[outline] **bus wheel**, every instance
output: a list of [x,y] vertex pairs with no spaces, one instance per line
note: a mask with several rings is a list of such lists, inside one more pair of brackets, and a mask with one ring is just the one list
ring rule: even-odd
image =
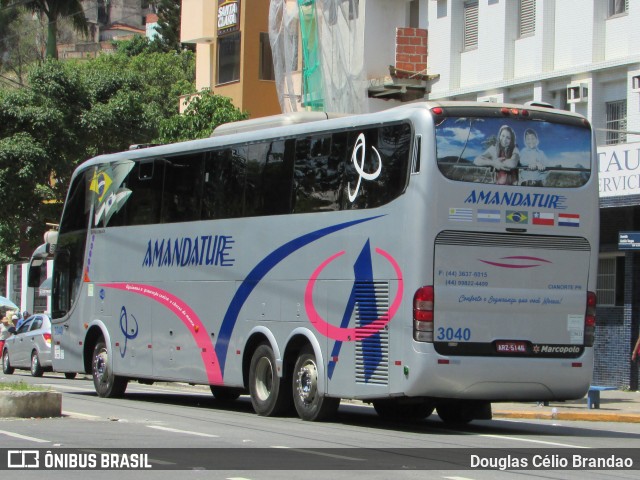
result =
[[300,353],[295,365],[293,375],[293,397],[294,405],[298,414],[301,419],[309,421],[318,421],[326,419],[334,415],[339,406],[340,398],[326,397],[321,395],[318,390],[318,371],[315,356],[311,347],[305,346]]
[[382,418],[388,420],[422,420],[428,417],[433,413],[434,407],[430,401],[424,400],[417,403],[402,403],[394,399],[386,399],[384,400],[373,401],[373,406],[377,414]]
[[444,423],[455,425],[463,425],[468,423],[475,418],[473,410],[468,403],[460,401],[452,401],[449,403],[444,403],[437,405],[436,410],[438,415]]
[[93,352],[92,361],[92,372],[94,387],[99,397],[108,398],[115,398],[120,397],[124,394],[129,379],[114,375],[109,365],[108,352],[105,342],[102,338],[96,345]]
[[241,394],[241,390],[237,389],[212,385],[211,384],[210,388],[213,395],[215,399],[221,402],[231,402],[237,400]]
[[15,369],[11,366],[9,358],[9,354],[7,350],[5,349],[3,356],[3,373],[9,375],[13,374]]
[[285,378],[278,377],[276,367],[275,356],[270,346],[266,344],[261,344],[255,351],[251,359],[249,375],[249,388],[252,404],[256,413],[263,416],[276,416],[284,413],[290,408],[291,398],[291,394],[288,383]]

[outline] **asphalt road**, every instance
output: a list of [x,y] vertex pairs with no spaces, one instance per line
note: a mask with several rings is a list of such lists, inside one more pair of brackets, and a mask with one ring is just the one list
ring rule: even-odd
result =
[[[637,424],[535,420],[508,420],[476,421],[464,427],[452,428],[441,422],[436,414],[421,422],[391,423],[379,419],[371,407],[358,403],[343,403],[335,421],[322,423],[304,422],[297,418],[267,418],[254,415],[248,396],[229,404],[217,402],[207,388],[176,384],[146,385],[130,383],[124,399],[103,399],[96,396],[89,377],[68,380],[58,374],[46,374],[41,378],[30,377],[27,372],[2,376],[0,381],[21,381],[48,386],[63,393],[63,417],[47,419],[0,419],[0,449],[67,449],[97,452],[123,448],[135,453],[149,448],[155,471],[117,471],[118,478],[175,478],[179,475],[229,479],[322,478],[340,479],[367,478],[475,480],[518,477],[583,479],[590,478],[637,478],[640,465],[640,430]],[[593,449],[613,449],[617,456],[635,455],[634,470],[591,469],[570,470],[561,465],[566,452],[590,457],[603,451]],[[48,471],[45,478],[84,478],[88,472]],[[12,478],[43,478],[43,472],[22,472]],[[93,471],[90,478],[114,478],[114,472]],[[467,469],[472,461],[491,469]],[[528,462],[527,469],[516,468],[523,457]],[[542,469],[546,461],[553,469]]]

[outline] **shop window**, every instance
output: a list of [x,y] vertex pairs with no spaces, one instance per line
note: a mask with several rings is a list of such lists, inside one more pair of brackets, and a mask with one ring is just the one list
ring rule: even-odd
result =
[[596,293],[597,293],[598,306],[622,306],[624,303],[624,286],[625,260],[625,256],[608,256],[599,258]]

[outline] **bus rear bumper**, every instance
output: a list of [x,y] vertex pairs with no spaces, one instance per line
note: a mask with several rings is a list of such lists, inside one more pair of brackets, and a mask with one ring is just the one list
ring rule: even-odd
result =
[[582,398],[587,392],[592,379],[593,367],[593,356],[592,349],[588,349],[579,359],[533,358],[459,357],[444,358],[429,355],[430,360],[424,364],[422,368],[410,368],[410,375],[406,376],[405,395],[441,398],[451,398],[498,401],[525,401],[566,400]]

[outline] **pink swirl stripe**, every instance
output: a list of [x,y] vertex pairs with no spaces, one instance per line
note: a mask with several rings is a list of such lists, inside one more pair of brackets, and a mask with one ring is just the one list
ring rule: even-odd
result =
[[195,312],[184,302],[179,298],[172,294],[166,291],[150,285],[143,284],[121,283],[110,283],[106,284],[98,284],[102,287],[122,290],[141,295],[156,301],[170,310],[179,318],[189,331],[199,349],[210,385],[223,385],[223,380],[219,362],[209,334],[203,323]]
[[398,280],[398,290],[394,299],[387,313],[382,315],[372,322],[363,327],[349,328],[344,328],[333,325],[322,318],[315,308],[313,301],[313,290],[316,282],[321,272],[332,262],[339,257],[346,253],[342,250],[328,258],[320,264],[312,274],[308,282],[305,292],[305,308],[310,321],[313,326],[320,334],[337,341],[353,341],[369,337],[377,333],[388,324],[397,312],[402,301],[403,293],[403,279],[402,272],[398,264],[392,256],[382,249],[376,248],[376,253],[380,254],[390,262],[396,273]]
[[501,257],[500,261],[501,260],[527,260],[535,262],[542,262],[540,263],[523,264],[513,263],[504,263],[485,260],[479,259],[483,263],[503,268],[529,268],[541,266],[541,263],[553,263],[549,261],[538,257],[524,256],[509,256],[507,257]]

